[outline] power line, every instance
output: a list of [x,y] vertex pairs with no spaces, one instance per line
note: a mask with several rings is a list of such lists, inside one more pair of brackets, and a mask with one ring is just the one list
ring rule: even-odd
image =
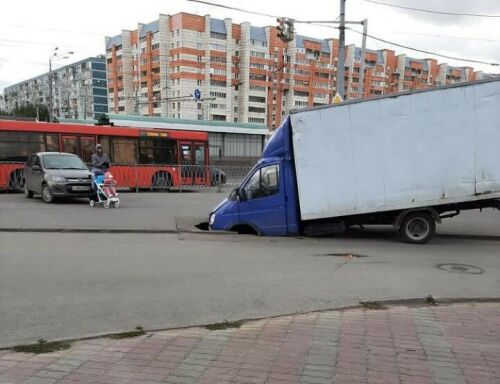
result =
[[491,39],[477,38],[458,36],[443,35],[435,34],[418,33],[412,32],[405,32],[393,31],[395,32],[390,32],[392,33],[405,35],[420,36],[431,37],[442,38],[453,39],[466,40],[477,41],[495,43],[500,43],[500,40]]
[[382,2],[374,0],[364,0],[364,1],[375,4],[402,9],[415,11],[428,13],[444,15],[459,16],[481,17],[492,18],[500,18],[500,15],[475,14],[471,13],[459,13],[440,11],[411,7],[394,4]]
[[[241,8],[224,5],[207,1],[201,0],[187,0],[189,1],[222,8],[235,11],[242,12],[242,13],[251,14],[273,18],[277,18],[282,17],[278,15],[274,15],[260,12],[246,10]],[[316,21],[310,21],[294,19],[292,20],[296,23],[316,25],[337,29],[339,28],[326,25],[320,24],[323,23],[336,22],[339,17],[334,20]]]
[[[483,64],[493,66],[500,66],[500,63],[491,62],[487,62],[479,60],[467,59],[457,57],[441,54],[434,52],[420,49],[393,42],[368,34],[365,35],[372,39],[389,44],[403,48],[435,56],[446,58],[452,60],[467,62],[479,64]],[[362,35],[364,33],[351,28],[348,29],[354,32]]]
[[[453,60],[495,66],[500,66],[500,63],[492,63],[479,60],[467,59],[441,54],[408,46],[390,41],[367,34],[366,36],[374,40],[393,45],[398,47],[407,49],[422,53],[428,54]],[[278,16],[259,12],[249,11],[244,9],[210,2],[202,0],[189,0],[187,1],[195,2],[241,12],[251,14],[253,14],[275,18],[280,17]],[[338,27],[323,24],[316,22],[311,22],[295,20],[294,21],[303,23],[302,22],[310,24],[329,28],[338,29]],[[373,0],[364,0],[370,2],[379,3],[383,5],[387,5],[391,6],[392,4],[381,3]],[[348,29],[356,33],[363,35],[363,33],[354,29],[345,27]],[[500,16],[489,16],[492,17],[500,17]]]

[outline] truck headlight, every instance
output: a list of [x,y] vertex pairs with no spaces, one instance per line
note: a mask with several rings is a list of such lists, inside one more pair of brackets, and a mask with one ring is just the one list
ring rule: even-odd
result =
[[55,182],[66,182],[66,178],[58,176],[56,176],[52,175],[51,177],[50,175],[50,180],[54,181]]
[[209,224],[211,227],[214,223],[215,219],[215,213],[212,213],[209,217]]

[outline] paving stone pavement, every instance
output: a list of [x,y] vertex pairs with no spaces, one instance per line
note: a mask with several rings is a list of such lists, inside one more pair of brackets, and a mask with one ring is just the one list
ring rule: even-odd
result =
[[208,383],[274,384],[297,383],[302,384],[353,383],[382,384],[487,384],[500,383],[500,303],[467,303],[432,307],[411,307],[401,306],[378,310],[354,309],[303,314],[246,322],[239,328],[213,330],[197,327],[185,329],[152,332],[140,337],[117,340],[101,338],[75,342],[69,350],[37,355],[0,350],[0,383],[47,384],[99,383],[106,384],[153,384],[166,383],[177,384]]

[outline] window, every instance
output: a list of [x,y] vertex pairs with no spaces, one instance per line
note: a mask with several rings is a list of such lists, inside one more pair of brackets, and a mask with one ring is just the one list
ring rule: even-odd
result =
[[265,124],[265,120],[266,119],[262,118],[249,117],[248,120],[249,124],[250,123]]
[[210,32],[210,37],[216,39],[226,40],[227,36],[226,34],[215,32]]
[[279,165],[271,165],[260,169],[255,172],[243,189],[245,196],[247,200],[251,200],[255,199],[274,195],[279,193]]
[[264,92],[266,91],[266,87],[258,86],[250,85],[250,90],[256,91],[260,91]]
[[141,138],[140,141],[139,160],[140,164],[177,164],[177,158],[176,141],[168,138],[151,138]]
[[266,53],[265,52],[251,51],[250,50],[250,55],[254,57],[264,58],[266,57]]
[[221,51],[226,51],[226,46],[221,44],[214,43],[210,43],[209,46],[210,50]]
[[211,97],[222,98],[226,98],[226,93],[222,92],[215,92],[211,91],[210,94]]
[[210,86],[221,87],[226,87],[226,81],[211,80],[210,82]]
[[210,62],[219,63],[221,63],[225,64],[226,62],[226,57],[212,56],[210,56]]
[[205,145],[198,144],[196,145],[195,146],[195,165],[205,165]]
[[211,71],[212,69],[214,75],[226,75],[226,71],[225,69],[215,68],[211,68]]
[[249,77],[250,80],[265,81],[266,81],[266,75],[260,75],[254,74],[250,74]]
[[159,43],[155,43],[157,44],[153,44],[151,47],[152,51],[153,50],[159,49],[160,45]]
[[264,107],[260,108],[262,107],[255,107],[252,106],[248,107],[248,109],[249,112],[258,113],[265,113],[265,109]]
[[137,148],[137,142],[135,139],[123,138],[114,138],[112,141],[112,146],[113,162],[120,164],[128,164],[135,163]]
[[16,161],[25,162],[30,154],[37,152],[46,151],[45,136],[44,134],[17,132],[0,132],[0,161]]
[[198,86],[202,86],[202,80],[197,80],[197,84]]
[[249,102],[265,103],[266,102],[266,98],[265,97],[255,96],[249,96]]

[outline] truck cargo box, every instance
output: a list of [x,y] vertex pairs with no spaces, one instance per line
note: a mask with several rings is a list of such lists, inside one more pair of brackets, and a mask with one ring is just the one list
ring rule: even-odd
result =
[[438,205],[500,197],[500,80],[457,85],[396,95],[361,101],[355,101],[291,113],[292,142],[301,220],[308,220]]

